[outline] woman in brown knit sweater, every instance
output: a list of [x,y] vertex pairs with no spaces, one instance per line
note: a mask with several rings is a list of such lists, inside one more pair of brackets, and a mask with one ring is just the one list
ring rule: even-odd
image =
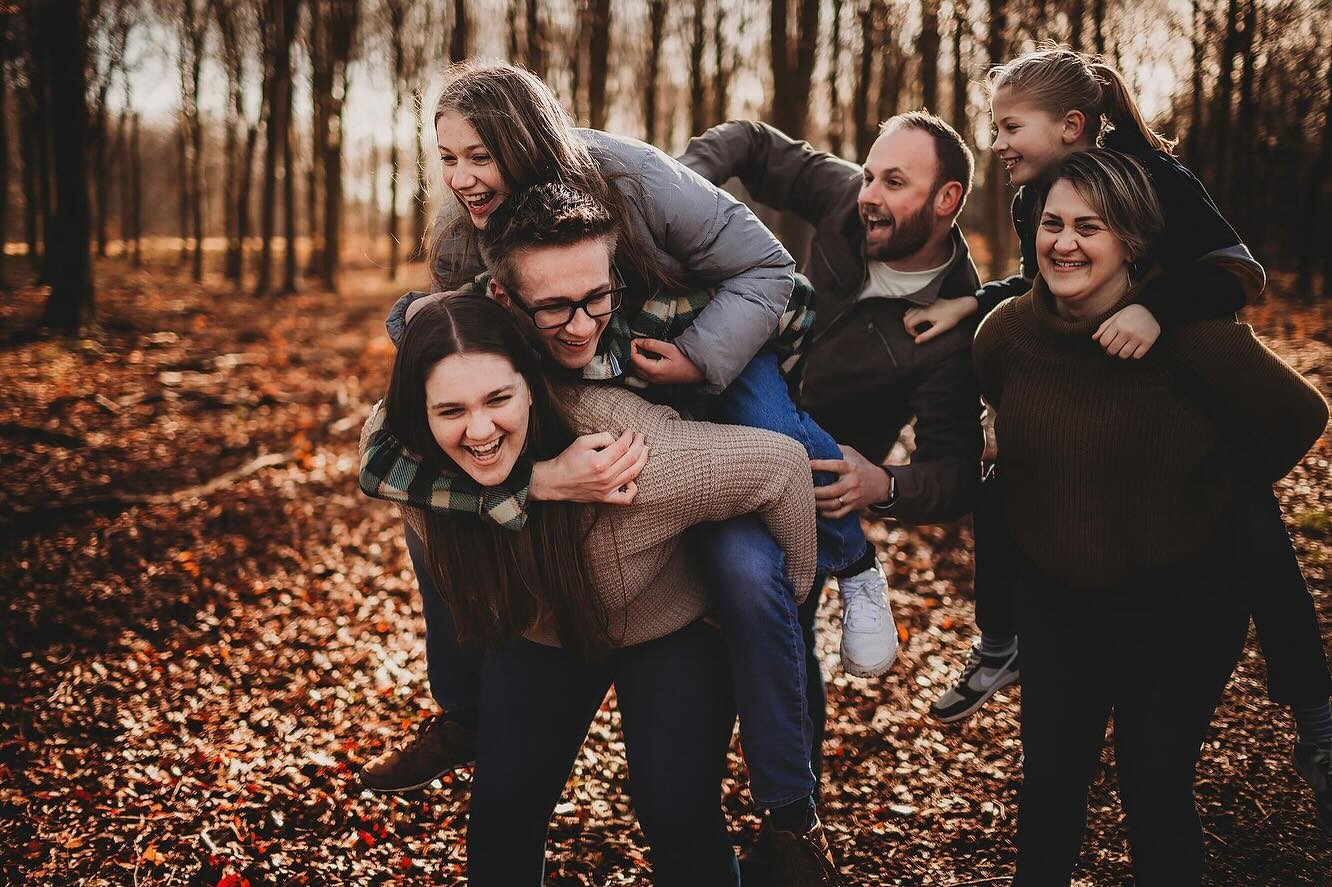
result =
[[756,512],[783,548],[793,589],[809,589],[815,570],[814,499],[806,452],[793,440],[764,430],[682,421],[673,410],[649,404],[625,389],[549,382],[536,354],[503,308],[482,296],[459,296],[429,305],[411,320],[400,345],[385,409],[372,416],[362,436],[363,451],[378,433],[393,433],[412,451],[454,467],[486,488],[504,481],[522,452],[540,460],[558,454],[580,433],[637,429],[652,450],[631,505],[608,509],[557,502],[531,503],[528,525],[519,533],[441,511],[404,507],[406,520],[425,541],[433,580],[450,607],[461,641],[484,647],[477,758],[468,831],[469,878],[474,885],[541,884],[546,826],[588,727],[611,685],[617,689],[636,813],[649,843],[655,884],[738,884],[738,872],[718,799],[734,715],[720,634],[703,622],[708,596],[681,534],[695,524]]
[[1017,884],[1067,884],[1076,864],[1085,824],[1087,788],[1096,774],[1107,721],[1113,711],[1117,769],[1138,884],[1198,884],[1205,868],[1202,836],[1192,791],[1200,743],[1244,642],[1248,604],[1233,586],[1227,539],[1230,486],[1237,454],[1257,464],[1271,482],[1288,472],[1323,432],[1329,413],[1319,393],[1233,319],[1200,321],[1166,333],[1146,357],[1133,361],[1108,361],[1091,335],[1104,320],[1131,302],[1153,275],[1138,273],[1163,222],[1155,194],[1141,165],[1126,156],[1099,150],[1076,153],[1059,169],[1039,206],[1038,275],[1031,293],[1004,302],[978,329],[973,352],[983,394],[996,409],[1004,511],[1025,563],[1019,591],[1022,690],[1023,784],[1020,797]]

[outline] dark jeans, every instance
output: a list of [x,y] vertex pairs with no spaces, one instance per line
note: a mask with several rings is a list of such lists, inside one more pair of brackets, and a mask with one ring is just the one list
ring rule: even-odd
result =
[[[738,377],[706,406],[708,419],[715,422],[763,429],[776,432],[792,438],[803,446],[811,459],[843,459],[842,452],[835,440],[805,412],[795,405],[774,351],[765,350],[754,357]],[[836,520],[818,516],[816,520],[818,539],[818,568],[821,573],[832,574],[851,566],[865,554],[868,545],[857,513],[853,512]],[[836,480],[836,475],[820,471],[814,478],[816,485],[826,485]]]
[[1113,593],[1072,589],[1025,567],[1019,580],[1018,601],[1022,663],[1021,734],[1023,749],[1023,781],[1019,797],[1017,885],[1068,885],[1085,830],[1088,787],[1097,774],[1107,721],[1113,716],[1120,798],[1125,814],[1137,884],[1176,887],[1200,883],[1205,864],[1203,839],[1192,789],[1199,750],[1224,687],[1240,655],[1247,628],[1247,608],[1222,575],[1200,575],[1188,585]]
[[[758,517],[748,516],[693,528],[690,540],[700,555],[704,575],[710,579],[715,612],[723,633],[753,796],[761,808],[776,807],[809,795],[816,790],[815,771],[809,765],[812,749],[818,754],[823,727],[824,687],[811,644],[813,612],[806,613],[808,626],[803,632],[793,591],[784,569],[784,553]],[[475,708],[481,703],[478,694],[482,656],[478,649],[459,646],[450,611],[431,583],[422,543],[408,527],[406,540],[421,592],[426,626],[427,667],[432,695],[444,709]],[[816,599],[821,581],[810,596]]]
[[739,873],[719,799],[735,714],[727,682],[720,678],[726,667],[724,649],[717,631],[698,621],[669,636],[614,652],[607,661],[588,663],[560,649],[523,641],[485,656],[481,672],[481,715],[467,839],[470,883],[479,887],[542,884],[547,826],[588,729],[609,688],[614,685],[622,723],[633,806],[648,843],[654,884],[699,887],[739,884]]
[[[1268,694],[1273,701],[1285,705],[1324,704],[1332,693],[1332,683],[1317,615],[1272,487],[1242,469],[1234,475],[1231,548],[1251,610],[1256,632],[1268,666]],[[995,474],[982,485],[981,497],[974,516],[976,621],[979,628],[988,635],[1011,636],[1017,632],[1015,589],[1022,558],[1010,536],[1000,503],[1000,480]]]

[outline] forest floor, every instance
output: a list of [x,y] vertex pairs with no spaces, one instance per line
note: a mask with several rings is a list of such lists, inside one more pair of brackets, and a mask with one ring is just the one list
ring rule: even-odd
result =
[[[0,757],[0,881],[17,884],[459,883],[462,879],[469,773],[399,798],[361,792],[355,768],[430,713],[419,602],[395,510],[358,492],[356,440],[367,405],[385,389],[392,351],[381,321],[397,290],[378,267],[350,270],[341,297],[315,291],[264,300],[232,293],[219,279],[199,287],[172,270],[132,271],[113,261],[99,263],[99,328],[86,339],[48,340],[26,334],[41,312],[42,290],[22,287],[0,304]],[[927,529],[871,528],[891,574],[903,650],[889,675],[869,682],[835,672],[836,596],[826,599],[820,628],[830,694],[824,819],[849,884],[1005,884],[1011,874],[1020,755],[1016,687],[964,723],[943,727],[926,717],[927,706],[948,684],[973,638],[969,524]],[[1310,798],[1290,765],[1292,722],[1266,698],[1263,660],[1251,638],[1204,747],[1197,788],[1215,884],[1328,884],[1332,847],[1318,832]],[[551,825],[549,884],[650,884],[641,837],[627,803],[624,758],[612,705],[600,713]],[[1328,437],[1279,488],[1324,624],[1332,626],[1332,455]],[[1245,313],[1274,348],[1332,396],[1332,357],[1326,315],[1270,300]],[[1127,851],[1109,746],[1092,797],[1079,878],[1099,885],[1128,880]],[[736,747],[723,800],[741,850],[751,845],[757,828]]]

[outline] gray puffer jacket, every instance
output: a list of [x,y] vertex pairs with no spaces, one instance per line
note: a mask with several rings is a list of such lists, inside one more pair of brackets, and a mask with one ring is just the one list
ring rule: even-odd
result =
[[[664,268],[692,286],[715,289],[713,299],[691,326],[673,342],[705,375],[704,391],[715,394],[726,388],[775,333],[793,290],[794,259],[748,207],[650,144],[589,129],[578,129],[596,161],[624,192],[632,216],[628,221]],[[451,290],[485,270],[478,255],[467,247],[476,238],[459,238],[465,242],[446,244],[443,252],[449,271],[435,275]],[[410,298],[405,296],[395,305],[387,323],[391,339],[398,340]],[[448,200],[441,211],[445,224],[457,208]]]

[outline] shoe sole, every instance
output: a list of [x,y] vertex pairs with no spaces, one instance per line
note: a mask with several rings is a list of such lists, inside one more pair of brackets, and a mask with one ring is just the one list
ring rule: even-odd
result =
[[849,663],[844,649],[839,647],[839,655],[843,671],[849,674],[866,678],[878,677],[888,672],[895,661],[900,648],[895,648],[889,656],[872,666],[864,668]]
[[957,722],[967,718],[976,712],[1000,690],[1008,686],[1018,683],[1020,679],[1020,673],[1013,673],[1011,678],[1002,679],[981,696],[970,706],[956,713],[945,716],[937,714],[931,709],[931,717],[940,723],[949,724]]
[[379,794],[393,794],[409,792],[425,788],[443,776],[467,765],[463,764],[456,767],[449,767],[442,770],[438,773],[422,782],[410,785],[390,787],[377,787],[369,785],[362,779],[361,784],[364,789]]

